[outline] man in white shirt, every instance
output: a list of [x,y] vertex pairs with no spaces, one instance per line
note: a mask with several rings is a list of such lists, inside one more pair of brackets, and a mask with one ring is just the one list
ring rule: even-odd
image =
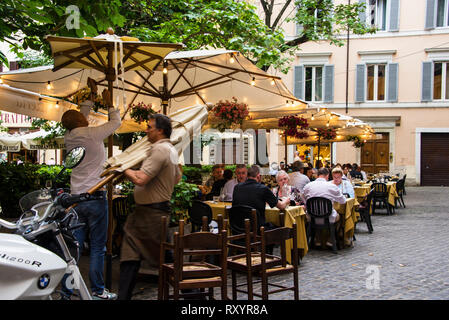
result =
[[[85,156],[83,160],[71,173],[71,194],[78,194],[85,193],[103,179],[99,178],[103,170],[103,165],[106,159],[104,140],[120,127],[121,122],[119,110],[113,108],[112,101],[109,91],[103,90],[103,98],[109,107],[109,121],[99,126],[89,128],[87,118],[94,103],[88,100],[80,105],[80,112],[73,110],[66,111],[61,118],[62,125],[68,130],[64,137],[67,150],[80,146],[85,148]],[[106,196],[106,191],[102,190],[94,193],[98,200],[79,203],[76,208],[80,222],[87,224],[83,227],[75,230],[74,235],[82,248],[86,235],[89,229],[90,251],[89,276],[93,299],[106,300],[116,299],[117,295],[110,293],[105,289],[103,276],[105,247],[107,239],[108,215],[108,206]],[[63,286],[64,298],[70,299],[71,290],[67,289],[63,278]]]
[[289,184],[294,187],[302,193],[305,185],[309,184],[310,183],[310,179],[305,175],[303,173],[304,164],[303,163],[299,161],[295,161],[293,164],[292,168],[293,172],[289,174]]
[[220,201],[232,201],[233,199],[233,195],[234,187],[239,183],[245,182],[247,179],[247,175],[248,173],[246,165],[242,164],[237,164],[235,172],[236,176],[237,177],[231,180],[230,180],[224,185],[223,190]]
[[[346,199],[345,197],[337,186],[333,184],[328,182],[329,174],[329,170],[326,168],[322,168],[318,170],[318,178],[314,181],[309,183],[305,186],[301,195],[305,204],[309,198],[316,197],[323,197],[335,202],[342,204],[346,203]],[[339,215],[334,208],[329,218],[329,222],[332,223],[339,221]]]

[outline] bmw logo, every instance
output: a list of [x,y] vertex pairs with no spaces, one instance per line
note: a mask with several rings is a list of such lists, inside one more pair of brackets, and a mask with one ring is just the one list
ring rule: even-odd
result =
[[47,288],[50,282],[50,276],[47,274],[43,274],[38,280],[38,281],[37,285],[39,289],[43,289]]

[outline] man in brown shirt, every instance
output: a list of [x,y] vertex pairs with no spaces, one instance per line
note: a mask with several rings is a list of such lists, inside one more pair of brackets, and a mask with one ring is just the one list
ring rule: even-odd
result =
[[170,119],[162,114],[155,114],[150,116],[147,129],[147,138],[152,144],[147,157],[143,162],[139,170],[128,169],[124,173],[127,178],[135,184],[134,198],[136,205],[134,212],[128,216],[124,229],[124,236],[122,244],[120,260],[119,300],[130,300],[141,261],[145,260],[154,271],[158,270],[159,260],[161,221],[162,216],[170,217],[170,200],[175,185],[181,180],[181,173],[178,166],[178,156],[176,150],[169,140],[172,130]]

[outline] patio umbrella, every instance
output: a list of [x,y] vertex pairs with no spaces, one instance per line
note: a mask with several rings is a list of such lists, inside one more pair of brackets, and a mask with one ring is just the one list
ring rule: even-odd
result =
[[[94,70],[100,73],[111,95],[114,93],[114,83],[119,84],[118,77],[120,76],[123,89],[124,80],[124,73],[129,70],[144,71],[151,75],[154,69],[163,59],[170,52],[183,46],[179,44],[153,43],[140,42],[137,38],[121,37],[114,35],[112,31],[108,29],[108,34],[103,35],[93,38],[86,38],[82,39],[74,38],[49,36],[45,39],[50,43],[54,63],[53,72],[63,69],[84,69]],[[108,183],[109,218],[107,252],[107,266],[106,285],[110,288],[111,273],[112,245],[111,239],[112,229],[112,183]],[[112,157],[112,135],[108,140],[108,155]],[[121,101],[122,106],[126,105],[126,98],[123,92]],[[116,103],[116,107],[119,107],[119,100],[115,99]],[[51,89],[51,82],[48,82],[48,89]]]
[[[121,115],[124,120],[130,105],[140,102],[153,105],[153,109],[158,111],[159,105],[163,114],[172,113],[183,107],[199,104],[215,103],[221,100],[230,100],[235,97],[241,102],[247,103],[251,110],[260,110],[275,106],[295,103],[297,108],[305,109],[307,104],[293,96],[279,77],[271,75],[260,69],[238,52],[227,50],[195,50],[191,51],[175,51],[168,54],[163,60],[156,64],[152,72],[139,66],[134,69],[124,68],[123,81],[116,80],[112,84],[114,91],[114,101],[127,101],[119,106],[127,105]],[[66,64],[66,60],[61,60],[61,64],[55,63],[55,67],[49,66],[0,73],[2,81],[12,87],[26,90],[47,96],[68,99],[78,92],[86,87],[88,78],[93,78],[99,87],[105,87],[110,85],[104,73],[94,68],[89,59],[85,58],[92,69],[61,69],[60,66]],[[78,66],[79,62],[74,61],[73,66]],[[124,49],[129,42],[123,42]]]

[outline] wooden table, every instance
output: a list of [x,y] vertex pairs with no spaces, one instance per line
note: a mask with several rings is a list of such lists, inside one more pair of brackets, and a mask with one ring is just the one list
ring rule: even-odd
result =
[[[290,206],[283,210],[285,213],[285,227],[292,227],[294,222],[297,224],[297,238],[299,254],[301,258],[307,254],[308,250],[306,231],[306,216],[304,208],[300,206]],[[221,202],[205,201],[212,209],[213,219],[216,219],[220,213],[226,220],[226,207],[231,207],[231,202]],[[265,212],[265,217],[266,221],[278,226],[279,226],[279,214],[281,211],[277,208],[271,208],[267,205]],[[291,264],[291,256],[292,240],[286,242],[287,259]]]

